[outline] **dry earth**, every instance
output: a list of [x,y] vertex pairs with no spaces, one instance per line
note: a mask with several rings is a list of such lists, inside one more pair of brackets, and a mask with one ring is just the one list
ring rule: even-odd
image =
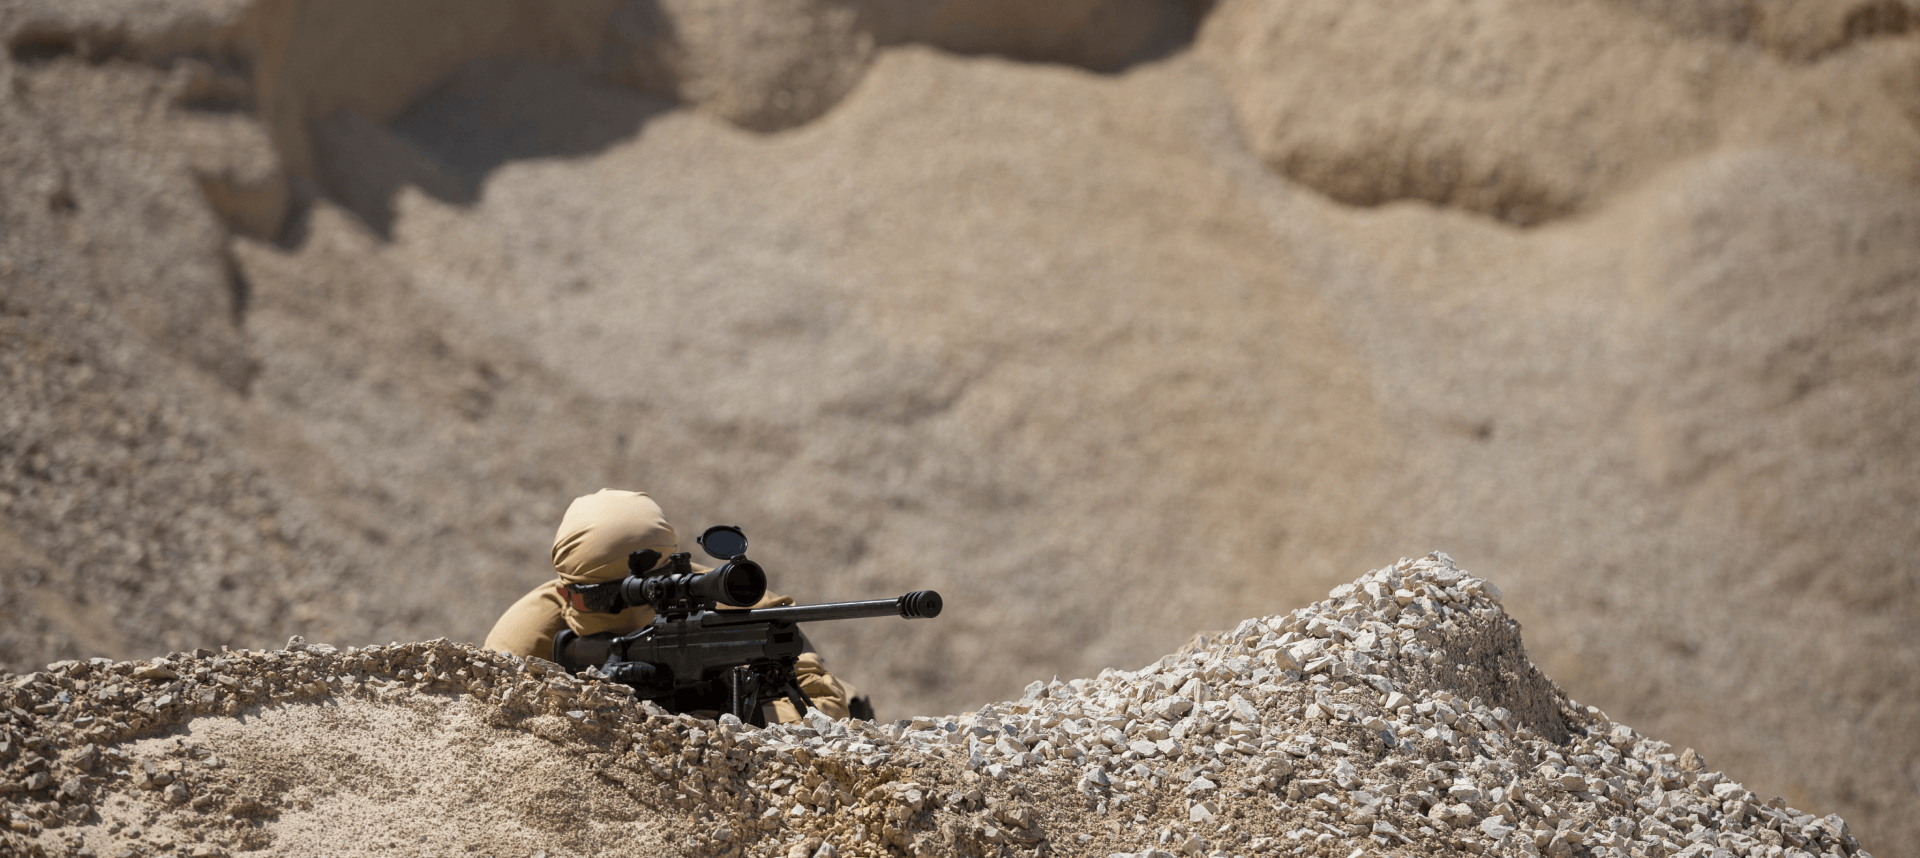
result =
[[884,727],[811,713],[803,723],[753,730],[728,714],[718,724],[635,704],[625,686],[568,677],[552,665],[447,642],[338,649],[293,639],[284,650],[181,654],[145,662],[67,661],[9,682],[4,748],[14,759],[0,804],[10,827],[0,838],[15,855],[301,855],[592,854],[809,856],[954,855],[1425,855],[1465,853],[1516,856],[1867,856],[1838,814],[1821,818],[1755,794],[1702,761],[1570,700],[1527,659],[1517,624],[1499,608],[1500,591],[1438,554],[1372,572],[1305,610],[1253,619],[1136,671],[1103,670],[1097,678],[1031,682],[1022,698],[950,717],[914,717]]
[[[848,622],[811,631],[838,670],[876,693],[883,719],[974,709],[1041,678],[1146,662],[1200,630],[1299,603],[1379,560],[1441,545],[1503,583],[1541,669],[1569,693],[1710,759],[1755,793],[1853,822],[1861,844],[1884,855],[1920,854],[1920,564],[1920,62],[1915,6],[1899,0],[1342,2],[599,0],[559,5],[520,0],[7,0],[0,11],[0,664],[25,676],[56,660],[277,645],[294,633],[345,648],[396,640],[478,640],[503,605],[542,578],[550,532],[569,498],[608,485],[650,490],[683,527],[743,524],[781,591],[817,601],[940,589],[951,609],[930,627]],[[501,726],[501,765],[541,767],[532,739]]]

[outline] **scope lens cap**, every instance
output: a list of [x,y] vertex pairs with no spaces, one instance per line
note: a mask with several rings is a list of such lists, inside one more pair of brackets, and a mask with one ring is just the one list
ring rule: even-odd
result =
[[732,560],[742,557],[747,551],[748,541],[740,527],[728,525],[717,525],[709,528],[697,538],[697,543],[712,557],[724,560]]

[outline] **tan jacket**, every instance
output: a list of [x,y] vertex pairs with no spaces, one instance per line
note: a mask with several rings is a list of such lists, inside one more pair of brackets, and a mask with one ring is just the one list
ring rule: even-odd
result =
[[[576,498],[563,518],[553,545],[553,563],[559,578],[538,586],[515,602],[492,628],[484,647],[528,657],[552,658],[553,637],[564,627],[584,636],[605,632],[625,633],[640,629],[652,621],[655,613],[647,606],[637,606],[617,614],[595,614],[578,611],[566,603],[558,588],[565,583],[598,583],[626,576],[626,559],[629,552],[652,549],[664,556],[678,550],[675,533],[658,506],[644,493],[604,489],[594,494]],[[817,652],[802,653],[795,669],[801,688],[817,708],[833,718],[846,718],[854,690],[827,673]],[[782,699],[769,704],[774,709],[768,720],[795,722],[801,715],[789,701]],[[769,592],[753,608],[793,605],[792,599]],[[695,563],[695,571],[708,571]]]

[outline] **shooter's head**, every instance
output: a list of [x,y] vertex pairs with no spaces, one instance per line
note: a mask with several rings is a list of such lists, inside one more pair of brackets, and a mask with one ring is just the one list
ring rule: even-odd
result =
[[559,526],[552,549],[553,567],[562,581],[573,584],[593,584],[620,579],[628,574],[629,554],[650,549],[663,558],[677,551],[677,535],[658,504],[644,493],[603,488],[598,492],[575,499],[567,510]]

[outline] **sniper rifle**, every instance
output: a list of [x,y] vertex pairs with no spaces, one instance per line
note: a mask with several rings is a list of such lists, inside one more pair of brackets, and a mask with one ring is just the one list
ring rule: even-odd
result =
[[[745,556],[748,541],[739,527],[723,525],[709,528],[697,540],[704,550],[724,564],[703,574],[693,570],[688,552],[673,553],[662,564],[659,552],[647,549],[628,555],[629,576],[600,584],[565,584],[567,598],[577,610],[612,614],[645,604],[656,614],[650,624],[633,632],[580,635],[568,628],[555,635],[553,660],[574,674],[593,666],[606,678],[633,687],[641,699],[653,699],[672,712],[730,712],[747,724],[765,726],[762,704],[784,697],[804,714],[811,702],[798,683],[794,668],[799,656],[812,648],[797,623],[886,616],[927,619],[939,615],[943,606],[939,593],[925,589],[889,599],[752,609],[766,594],[765,569]],[[853,715],[870,719],[873,713],[861,698]]]

